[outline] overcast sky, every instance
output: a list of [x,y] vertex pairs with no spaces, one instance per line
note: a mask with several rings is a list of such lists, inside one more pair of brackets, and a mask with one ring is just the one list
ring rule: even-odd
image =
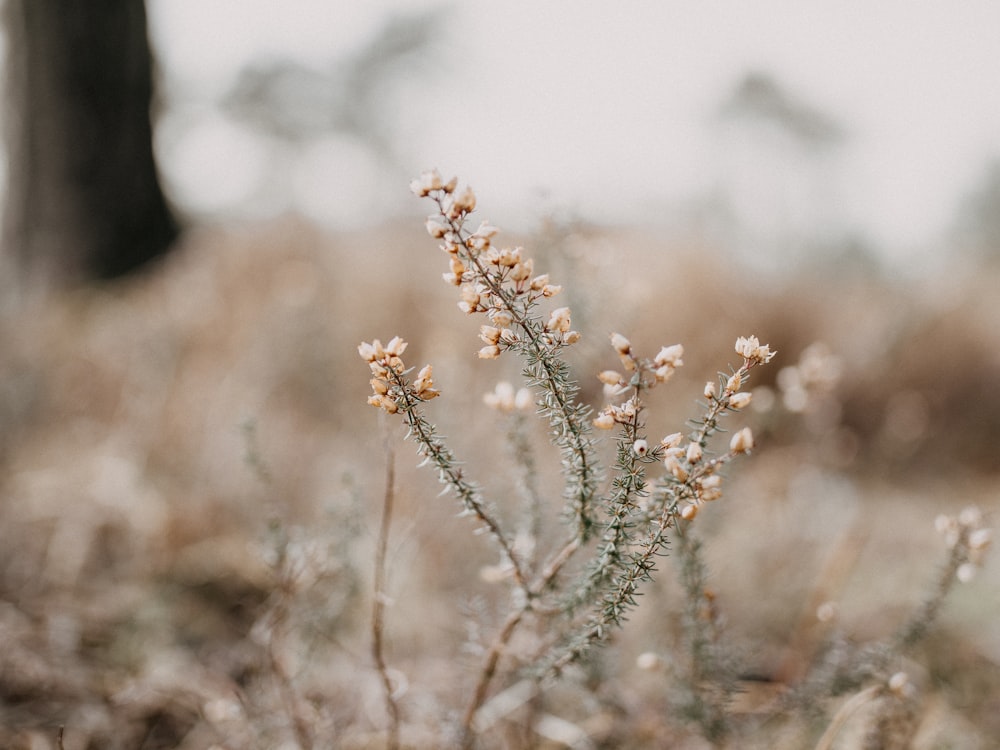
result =
[[[753,69],[769,74],[794,96],[835,117],[848,134],[831,167],[823,168],[824,196],[836,221],[854,227],[880,245],[898,248],[926,244],[948,228],[961,196],[976,185],[989,158],[1000,156],[1000,4],[990,0],[880,0],[716,2],[699,3],[652,0],[587,3],[569,0],[474,0],[451,5],[432,66],[408,78],[391,105],[407,171],[437,166],[474,184],[492,221],[503,226],[526,222],[555,207],[603,220],[648,221],[669,207],[686,204],[726,183],[733,165],[712,115],[744,74]],[[152,34],[169,80],[206,99],[223,91],[239,68],[255,58],[285,56],[321,67],[360,49],[392,12],[439,5],[433,2],[308,0],[150,0]],[[357,223],[360,216],[405,205],[405,187],[351,140],[332,138],[315,146],[289,179],[305,209],[336,223]],[[188,199],[219,210],[239,201],[246,184],[274,167],[256,156],[248,134],[207,115],[166,171]]]

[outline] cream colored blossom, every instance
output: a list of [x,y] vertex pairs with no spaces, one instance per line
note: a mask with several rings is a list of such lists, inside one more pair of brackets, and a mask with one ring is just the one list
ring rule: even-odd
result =
[[476,208],[476,197],[473,191],[470,187],[465,187],[463,190],[454,196],[453,208],[460,213],[470,213]]
[[772,352],[767,344],[761,345],[757,336],[750,336],[748,337],[739,337],[736,342],[735,347],[736,352],[741,355],[748,364],[761,364],[769,362],[777,352]]
[[598,429],[612,429],[615,424],[615,420],[611,413],[605,411],[600,413],[592,422],[593,426]]
[[684,347],[680,344],[663,347],[654,359],[654,363],[657,367],[661,367],[665,365],[675,368],[683,365],[682,357],[684,352]]
[[411,191],[419,197],[425,197],[435,190],[440,190],[444,188],[444,183],[437,169],[423,172],[418,178],[411,181],[410,185]]
[[545,331],[569,332],[571,323],[570,310],[568,307],[560,307],[552,311],[549,321],[545,324]]
[[613,333],[611,336],[611,341],[612,345],[618,353],[624,355],[629,353],[631,349],[631,343],[626,337],[618,333]]
[[501,334],[501,329],[492,326],[482,325],[480,328],[480,339],[486,343],[491,345],[495,345],[499,342]]
[[738,393],[734,393],[730,398],[728,405],[734,409],[741,409],[749,405],[752,399],[752,394],[749,392],[740,392]]
[[735,453],[745,453],[751,450],[754,446],[754,440],[752,432],[749,427],[745,427],[734,434],[730,442],[730,449]]
[[675,432],[666,436],[661,440],[661,444],[664,449],[674,448],[680,445],[684,437],[681,432]]
[[598,379],[606,385],[613,386],[618,386],[624,384],[625,381],[623,375],[616,371],[612,370],[606,370],[598,373]]
[[691,442],[686,451],[686,459],[690,464],[694,464],[701,460],[703,454],[703,450],[700,444],[696,442]]

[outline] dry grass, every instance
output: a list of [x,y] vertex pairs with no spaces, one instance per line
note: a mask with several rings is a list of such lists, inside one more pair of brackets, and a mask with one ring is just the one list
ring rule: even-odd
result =
[[[461,318],[440,278],[442,255],[411,226],[329,237],[292,219],[241,230],[205,229],[192,232],[176,255],[142,279],[71,293],[3,322],[0,405],[3,481],[0,494],[0,746],[53,749],[61,725],[66,749],[182,747],[383,747],[387,722],[368,643],[372,565],[383,487],[384,454],[375,411],[365,406],[366,376],[354,349],[361,339],[400,334],[420,361],[432,361],[443,398],[430,404],[444,434],[463,433],[463,454],[481,466],[500,463],[498,487],[506,480],[492,415],[480,409],[480,395],[517,371],[475,359],[477,322]],[[646,350],[670,338],[687,344],[686,366],[655,400],[651,435],[675,430],[740,333],[757,332],[791,365],[805,346],[820,339],[844,361],[844,376],[820,414],[794,415],[779,410],[749,417],[763,442],[758,456],[733,471],[727,497],[698,517],[727,634],[747,668],[738,721],[746,747],[814,747],[818,726],[754,713],[779,682],[796,678],[819,646],[821,634],[811,612],[817,602],[836,599],[844,637],[861,640],[888,635],[920,597],[945,555],[932,520],[974,502],[995,519],[999,505],[996,450],[1000,434],[1000,304],[997,269],[900,287],[870,276],[806,271],[781,282],[748,276],[696,241],[664,242],[645,232],[574,229],[532,240],[539,262],[566,286],[576,325],[588,335],[573,356],[584,374],[607,365],[605,332],[623,329]],[[413,460],[409,444],[397,448],[397,503],[389,548],[386,658],[407,688],[400,698],[404,747],[441,747],[441,720],[462,705],[478,659],[465,650],[471,630],[496,628],[497,592],[477,572],[495,561]],[[620,638],[568,682],[512,711],[486,738],[491,747],[559,747],[556,736],[584,747],[706,747],[675,715],[668,674],[634,667],[640,652],[672,653],[679,625],[676,573],[667,561]],[[991,748],[1000,734],[1000,634],[994,621],[1000,586],[994,561],[958,590],[915,662],[899,665],[916,679],[924,704],[913,747]],[[549,740],[530,734],[527,717],[539,718]],[[583,377],[587,399],[599,406],[599,389]]]

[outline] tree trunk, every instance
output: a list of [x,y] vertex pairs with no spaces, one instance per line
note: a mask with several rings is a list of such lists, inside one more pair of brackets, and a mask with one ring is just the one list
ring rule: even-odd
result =
[[152,65],[143,0],[6,0],[8,58],[7,105],[5,121],[8,149],[7,193],[2,248],[7,274],[22,288],[50,287],[96,278],[109,278],[124,274],[165,253],[177,236],[179,229],[161,191],[153,155],[150,109],[152,98]]

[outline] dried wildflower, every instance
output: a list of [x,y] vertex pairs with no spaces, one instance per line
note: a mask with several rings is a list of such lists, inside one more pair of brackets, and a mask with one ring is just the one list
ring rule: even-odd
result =
[[414,180],[410,184],[411,191],[419,197],[425,197],[433,191],[443,189],[445,186],[437,169],[423,172],[420,177]]
[[729,378],[725,387],[725,394],[731,394],[739,390],[742,384],[742,376],[740,372],[735,373]]
[[688,471],[683,465],[676,455],[670,454],[664,460],[664,467],[678,482],[686,482],[689,475]]
[[425,227],[429,235],[434,238],[439,239],[443,238],[448,231],[448,227],[437,220],[436,217],[429,217],[425,223]]
[[612,429],[615,424],[615,420],[611,413],[607,411],[602,411],[592,422],[593,426],[599,429]]
[[501,329],[492,326],[482,325],[480,328],[480,339],[485,343],[492,345],[496,345],[500,341]]
[[664,449],[670,449],[679,446],[684,437],[682,433],[676,432],[666,436],[661,440],[661,444]]
[[739,337],[736,342],[735,347],[735,351],[742,356],[748,365],[761,364],[769,362],[777,352],[772,352],[768,345],[761,345],[756,335],[747,337]]
[[501,351],[500,347],[496,345],[487,345],[478,350],[477,355],[479,359],[495,359],[499,358]]
[[690,522],[697,516],[699,510],[697,504],[691,503],[685,505],[681,510],[680,514],[683,519]]
[[668,366],[674,368],[682,366],[683,362],[682,358],[684,351],[684,347],[680,344],[663,347],[654,359],[654,364],[658,367]]
[[749,427],[745,427],[734,434],[730,442],[730,450],[735,453],[745,453],[751,450],[754,446],[754,439],[751,431]]
[[494,325],[502,329],[510,328],[513,323],[513,317],[508,311],[499,309],[494,309],[489,311],[488,316]]
[[740,393],[735,393],[729,398],[728,406],[733,409],[741,409],[747,406],[751,402],[752,394],[748,392],[738,392]]
[[381,349],[381,344],[378,339],[375,339],[373,343],[362,342],[358,347],[359,354],[366,362],[372,362],[379,356]]
[[425,389],[433,384],[433,365],[427,364],[419,371],[418,376],[413,385],[415,391],[419,391]]
[[499,229],[491,224],[487,221],[482,221],[479,227],[472,233],[471,238],[488,241],[498,233]]
[[358,347],[358,352],[362,359],[368,362],[374,376],[370,381],[373,393],[368,399],[368,404],[384,410],[390,414],[394,414],[403,406],[414,401],[427,401],[441,395],[433,386],[433,367],[425,364],[412,384],[407,384],[404,378],[406,368],[400,356],[407,347],[407,342],[397,336],[384,345],[377,338],[370,343],[362,342]]
[[644,439],[638,439],[633,443],[632,448],[634,454],[641,458],[647,455],[649,449],[648,442]]
[[560,332],[564,333],[569,331],[571,323],[570,310],[568,307],[561,307],[553,310],[549,319],[545,326],[545,331],[556,332]]
[[722,496],[721,483],[721,479],[718,475],[700,476],[695,485],[695,489],[699,499],[708,502],[716,500]]
[[717,385],[715,381],[707,381],[703,392],[706,399],[713,400],[717,397]]
[[686,460],[691,464],[697,463],[703,457],[703,450],[700,444],[692,441],[689,445],[686,451]]
[[470,213],[476,208],[476,197],[471,188],[465,187],[461,192],[454,196],[453,205],[454,210],[461,214]]
[[631,349],[631,343],[626,337],[618,333],[613,333],[611,336],[611,344],[620,355],[627,355]]

